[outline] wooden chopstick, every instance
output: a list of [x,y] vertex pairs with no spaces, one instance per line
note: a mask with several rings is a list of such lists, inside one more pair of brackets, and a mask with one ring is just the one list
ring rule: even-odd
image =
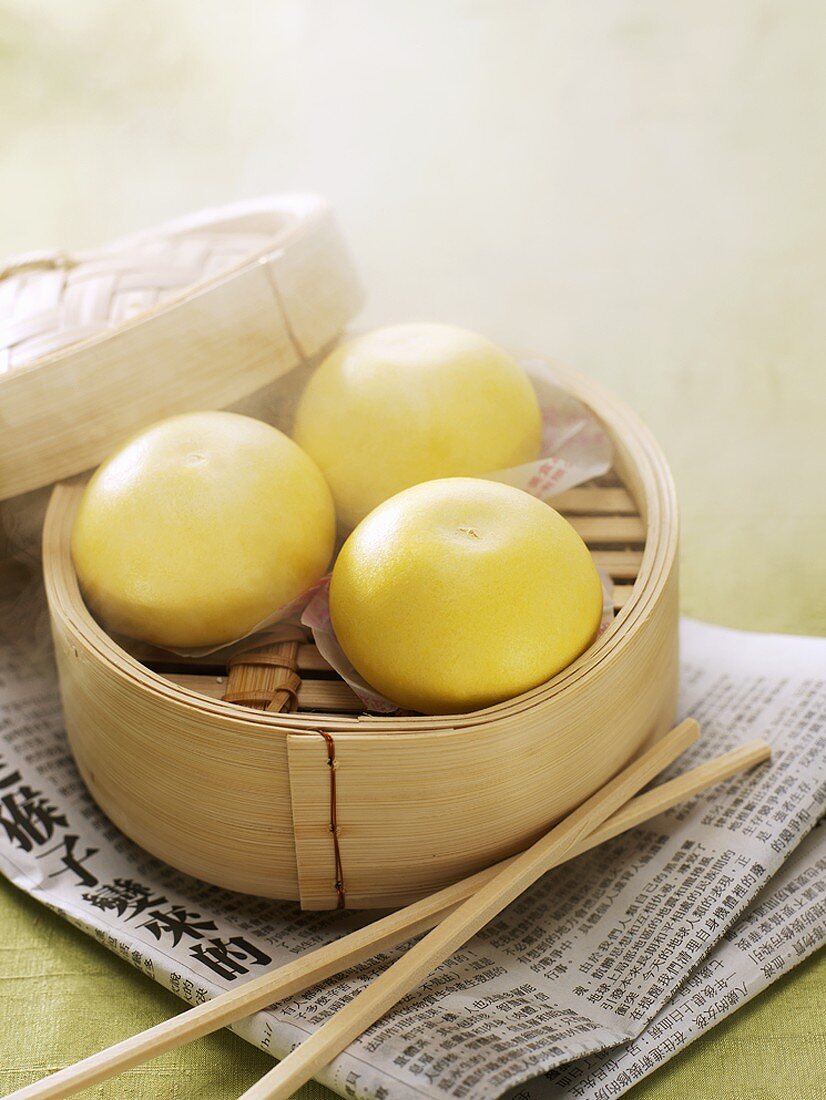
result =
[[684,751],[700,734],[696,721],[687,718],[519,856],[515,858],[441,921],[438,925],[241,1096],[243,1100],[285,1100],[407,994],[417,987],[429,974],[560,860]]
[[[513,859],[509,859],[441,890],[314,951],[106,1049],[12,1094],[15,1100],[58,1100],[230,1024],[274,1003],[297,994],[359,962],[391,948],[434,926]],[[770,758],[770,747],[763,741],[753,741],[707,762],[631,800],[593,832],[573,846],[564,858],[568,860],[654,817],[707,788]]]

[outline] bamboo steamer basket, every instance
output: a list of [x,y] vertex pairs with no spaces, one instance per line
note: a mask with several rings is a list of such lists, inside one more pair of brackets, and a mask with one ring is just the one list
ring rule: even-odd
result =
[[[85,608],[70,560],[70,532],[84,482],[78,475],[52,492],[43,533],[43,564],[68,738],[82,775],[98,804],[130,838],[175,867],[221,887],[300,903],[305,909],[383,907],[400,905],[525,847],[671,725],[677,690],[677,522],[673,484],[660,450],[635,416],[591,381],[560,370],[561,381],[602,419],[615,445],[612,474],[556,499],[614,581],[615,622],[581,658],[540,688],[483,711],[451,717],[385,717],[363,714],[360,702],[293,625],[275,628],[274,697],[291,710],[262,711],[255,691],[228,692],[227,672],[256,670],[249,657],[231,650],[190,661],[110,636]],[[0,273],[0,500],[90,468],[138,428],[172,412],[231,405],[262,416],[264,392],[278,413],[294,396],[296,370],[338,336],[360,303],[360,292],[325,202],[313,197],[269,198],[196,215],[90,253],[24,256]]]
[[596,413],[612,437],[616,458],[610,475],[561,495],[553,503],[570,518],[614,583],[615,620],[580,659],[539,688],[482,711],[442,717],[369,715],[308,641],[288,635],[297,666],[295,711],[272,713],[225,701],[227,653],[188,660],[112,638],[90,614],[82,599],[70,557],[70,531],[83,486],[79,478],[55,488],[44,528],[43,562],[67,731],[78,766],[94,798],[115,824],[147,850],[185,872],[228,889],[299,902],[304,909],[391,907],[404,904],[524,848],[611,777],[646,744],[671,726],[676,704],[678,671],[677,514],[672,480],[659,447],[633,413],[593,382],[568,371],[558,371],[562,384]]

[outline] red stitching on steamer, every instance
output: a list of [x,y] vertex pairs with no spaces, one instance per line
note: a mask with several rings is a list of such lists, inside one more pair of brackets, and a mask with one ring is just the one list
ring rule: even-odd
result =
[[337,895],[337,908],[341,909],[345,908],[345,890],[342,861],[338,833],[336,787],[336,776],[337,764],[335,748],[335,743],[331,734],[322,730],[318,730],[319,735],[323,738],[327,746],[328,764],[330,771],[330,830],[333,837],[335,868],[335,888]]

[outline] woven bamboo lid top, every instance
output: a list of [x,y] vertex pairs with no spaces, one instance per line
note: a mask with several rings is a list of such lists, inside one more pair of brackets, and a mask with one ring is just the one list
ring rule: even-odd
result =
[[199,213],[87,252],[31,253],[0,266],[0,500],[89,469],[137,430],[163,417],[188,410],[223,407],[243,398],[318,353],[338,336],[361,304],[359,285],[326,202],[314,196],[276,196]]

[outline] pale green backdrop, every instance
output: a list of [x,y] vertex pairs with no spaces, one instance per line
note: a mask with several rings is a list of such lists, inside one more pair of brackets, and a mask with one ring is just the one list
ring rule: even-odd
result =
[[[193,208],[270,191],[313,189],[332,198],[369,293],[363,324],[429,317],[473,326],[510,345],[535,348],[596,376],[633,404],[659,436],[676,474],[683,515],[683,608],[688,613],[736,627],[822,633],[826,630],[826,520],[822,487],[826,401],[826,65],[826,7],[817,0],[720,0],[662,4],[661,0],[417,0],[226,0],[0,0],[0,253],[93,243]],[[172,999],[5,886],[0,893],[0,1086],[9,1088],[173,1011]],[[633,1098],[824,1096],[823,963],[816,961],[643,1086]],[[231,1097],[267,1063],[232,1037],[222,1036],[152,1065],[94,1094],[107,1097]]]

